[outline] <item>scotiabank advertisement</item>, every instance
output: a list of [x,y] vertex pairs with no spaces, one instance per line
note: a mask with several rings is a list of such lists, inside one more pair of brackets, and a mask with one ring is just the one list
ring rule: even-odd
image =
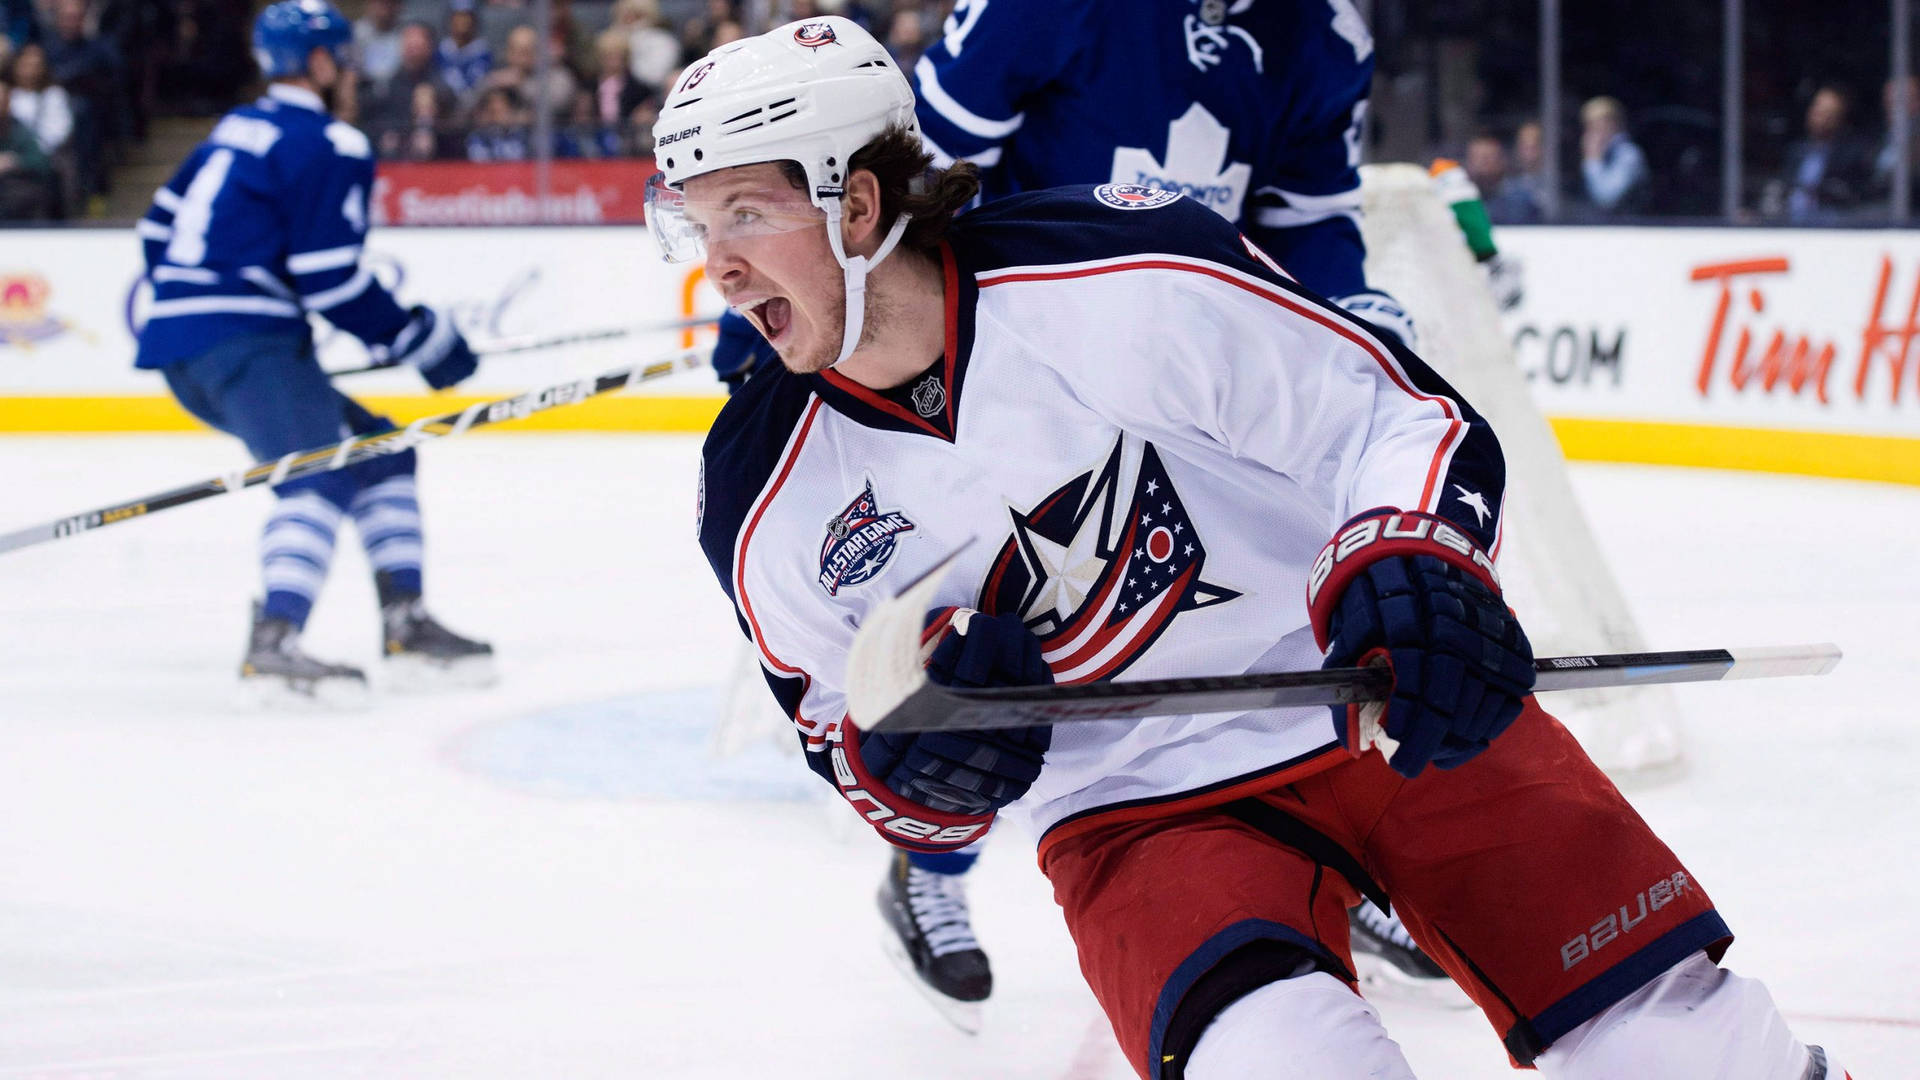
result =
[[[1536,401],[1549,417],[1920,438],[1920,232],[1630,228],[1504,228],[1496,239],[1524,268],[1524,300],[1507,316],[1506,329]],[[429,228],[375,228],[364,260],[402,299],[447,309],[474,343],[656,324],[721,310],[698,267],[663,264],[644,227]],[[0,405],[41,395],[166,395],[159,377],[130,367],[143,300],[139,246],[131,230],[9,230],[0,246]],[[694,338],[679,331],[636,332],[618,339],[488,359],[462,393],[509,393],[652,357]],[[416,374],[402,370],[355,378],[352,391],[386,395],[424,394]],[[356,341],[314,319],[326,363],[335,369],[366,361]],[[648,385],[646,393],[718,395],[719,385],[701,372]]]
[[641,224],[644,184],[655,168],[652,158],[597,160],[559,160],[549,163],[545,199],[541,199],[536,166],[530,162],[476,163],[459,162],[383,163],[378,167],[372,199],[374,224],[420,226],[582,225]]
[[1582,416],[1917,437],[1920,428],[1920,232],[1891,230],[1835,231],[1537,227],[1500,230],[1497,243],[1524,263],[1525,300],[1508,315],[1507,329],[1536,399],[1549,416]]

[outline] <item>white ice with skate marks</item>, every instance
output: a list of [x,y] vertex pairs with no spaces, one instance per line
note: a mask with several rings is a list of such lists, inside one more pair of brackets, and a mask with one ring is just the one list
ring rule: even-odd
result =
[[[882,850],[813,777],[768,745],[714,758],[706,726],[737,632],[691,536],[696,439],[629,436],[487,436],[438,444],[422,452],[429,602],[448,626],[495,643],[502,679],[495,689],[422,698],[384,692],[371,585],[349,530],[306,640],[314,654],[368,667],[374,700],[363,713],[264,715],[234,711],[229,694],[245,632],[263,494],[220,499],[0,558],[0,1078],[527,1077],[819,1078],[902,1074],[939,1080],[1120,1080],[1129,1074],[1079,977],[1071,945],[1023,837],[1001,836],[974,876],[971,907],[998,983],[979,1037],[960,1035],[901,981],[875,944]],[[1635,797],[1741,934],[1730,963],[1766,981],[1802,1036],[1837,1048],[1859,1076],[1903,1076],[1920,1053],[1920,980],[1913,976],[1920,874],[1907,854],[1920,834],[1912,787],[1920,746],[1911,718],[1911,674],[1920,651],[1920,490],[1742,475],[1583,465],[1574,479],[1655,648],[1837,641],[1849,658],[1828,678],[1683,687],[1693,762],[1684,782]],[[0,439],[1,526],[23,525],[232,467],[231,444],[208,436]],[[1383,1004],[1386,1021],[1423,1077],[1509,1077],[1497,1039],[1476,1015]]]

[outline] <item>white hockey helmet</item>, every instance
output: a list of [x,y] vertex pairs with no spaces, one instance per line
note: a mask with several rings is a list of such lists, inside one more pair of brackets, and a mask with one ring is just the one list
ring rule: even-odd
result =
[[844,17],[831,16],[784,25],[760,36],[727,43],[688,67],[663,104],[654,127],[656,158],[668,186],[680,190],[687,178],[733,166],[783,160],[796,161],[806,173],[814,202],[839,195],[850,156],[894,124],[916,131],[913,90],[888,53],[868,32]]
[[705,233],[685,217],[684,183],[692,177],[735,166],[792,160],[805,172],[810,202],[824,212],[830,244],[847,277],[847,328],[841,360],[851,353],[861,326],[866,272],[889,254],[905,229],[909,215],[901,214],[872,258],[846,255],[839,230],[841,201],[852,155],[893,126],[918,133],[911,87],[889,54],[868,32],[844,17],[828,16],[784,25],[760,36],[728,43],[687,67],[665,100],[654,128],[656,161],[662,171],[648,180],[646,218],[668,261],[687,261],[703,257]]

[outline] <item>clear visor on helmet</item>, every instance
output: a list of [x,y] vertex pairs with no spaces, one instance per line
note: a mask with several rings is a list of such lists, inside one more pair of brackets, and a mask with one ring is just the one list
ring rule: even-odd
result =
[[664,172],[651,175],[645,189],[645,219],[667,262],[688,262],[703,259],[712,246],[823,226],[826,215],[809,202],[804,192],[785,183],[756,187],[717,184],[712,198],[694,197],[667,185]]

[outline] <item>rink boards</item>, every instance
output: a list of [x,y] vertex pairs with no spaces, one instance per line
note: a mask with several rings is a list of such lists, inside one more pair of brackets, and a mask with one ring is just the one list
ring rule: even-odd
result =
[[[1502,249],[1524,265],[1525,296],[1506,319],[1517,359],[1570,458],[1727,467],[1920,483],[1920,246],[1912,232],[1872,231],[1535,227],[1501,230]],[[0,432],[190,431],[196,425],[173,405],[156,375],[132,370],[133,328],[143,316],[139,248],[130,230],[10,231],[0,252]],[[717,312],[721,303],[695,268],[664,265],[643,230],[631,227],[379,229],[367,255],[376,272],[403,300],[450,308],[475,344],[502,338],[640,325]],[[358,377],[342,387],[400,419],[427,415],[649,357],[695,339],[672,331],[494,360],[457,394],[428,395],[410,371]],[[543,414],[516,426],[543,430],[700,431],[721,404],[712,382],[696,372],[620,396]],[[332,368],[365,362],[357,342],[321,328],[323,359]]]

